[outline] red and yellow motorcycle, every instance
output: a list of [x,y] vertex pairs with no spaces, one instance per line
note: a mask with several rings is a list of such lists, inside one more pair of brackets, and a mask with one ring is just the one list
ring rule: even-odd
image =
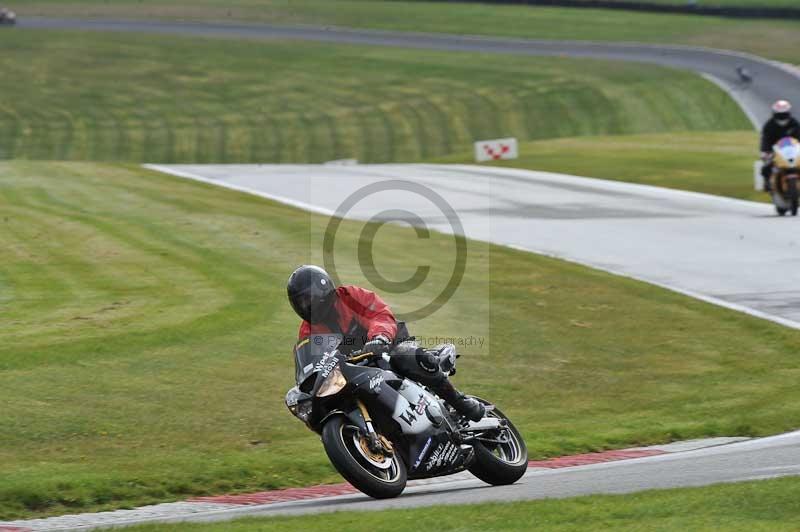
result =
[[791,137],[785,137],[777,142],[773,147],[772,196],[773,203],[778,214],[783,217],[788,211],[795,217],[798,213],[798,179],[800,179],[800,141]]

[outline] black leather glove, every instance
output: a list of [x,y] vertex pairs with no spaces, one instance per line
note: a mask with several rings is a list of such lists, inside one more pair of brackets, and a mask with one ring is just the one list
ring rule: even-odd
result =
[[381,336],[377,336],[365,344],[360,352],[365,353],[371,352],[379,356],[389,351],[390,343],[385,337]]

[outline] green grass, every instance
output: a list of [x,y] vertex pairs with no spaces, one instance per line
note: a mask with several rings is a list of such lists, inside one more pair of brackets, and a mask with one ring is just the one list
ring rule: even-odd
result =
[[[256,490],[338,480],[315,436],[288,414],[281,401],[292,380],[291,346],[298,322],[285,301],[285,278],[296,264],[314,260],[325,219],[242,194],[124,166],[16,161],[0,164],[0,427],[0,519],[118,507],[185,498],[193,494]],[[800,426],[800,333],[643,284],[548,258],[472,242],[465,278],[452,301],[411,330],[420,335],[481,336],[487,343],[464,348],[456,383],[463,389],[496,400],[522,430],[534,458],[704,436],[772,434]],[[425,285],[411,294],[387,296],[400,313],[417,305],[448,278],[451,238],[439,235],[420,242],[405,227],[385,226],[375,238],[380,272],[390,278],[403,279],[420,264],[437,264]],[[361,224],[346,222],[338,238],[340,274],[351,283],[365,282],[353,258]]]
[[474,139],[513,135],[522,139],[665,131],[745,129],[750,127],[741,111],[721,90],[692,74],[648,66],[580,60],[529,58],[290,43],[225,41],[147,36],[32,31],[0,33],[0,72],[0,90],[4,101],[0,113],[0,158],[176,162],[314,162],[353,157],[366,162],[413,161],[468,149]]
[[611,531],[732,531],[796,531],[800,513],[800,480],[795,477],[706,487],[651,491],[627,495],[590,496],[560,500],[431,507],[411,510],[391,510],[376,512],[341,512],[312,516],[245,519],[215,524],[163,524],[130,528],[130,532],[202,532],[231,531],[261,532],[291,530],[346,530],[355,532],[379,530],[402,531],[411,529],[454,531],[476,530],[487,531],[518,531],[541,530],[558,532]]
[[334,25],[394,30],[477,34],[532,38],[658,42],[708,46],[746,51],[790,62],[800,62],[796,44],[800,21],[758,20],[729,19],[703,16],[642,13],[624,11],[489,5],[476,3],[375,1],[371,0],[304,0],[300,2],[289,0],[233,0],[223,3],[217,0],[97,0],[12,0],[9,4],[23,16],[34,15],[157,18],[190,20],[239,21],[294,24]]
[[[520,159],[483,163],[498,166],[548,171],[667,187],[758,201],[769,201],[768,195],[753,190],[753,162],[757,159],[758,135],[754,132],[675,133],[624,136],[582,137],[528,142],[520,145]],[[471,151],[432,160],[441,163],[474,163],[474,157]]]

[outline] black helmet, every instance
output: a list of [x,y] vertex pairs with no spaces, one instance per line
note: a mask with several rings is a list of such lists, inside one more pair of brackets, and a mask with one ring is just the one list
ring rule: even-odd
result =
[[290,275],[287,285],[287,293],[291,306],[302,319],[312,323],[319,323],[326,317],[336,300],[335,285],[325,270],[319,267],[311,265],[303,265],[298,268]]

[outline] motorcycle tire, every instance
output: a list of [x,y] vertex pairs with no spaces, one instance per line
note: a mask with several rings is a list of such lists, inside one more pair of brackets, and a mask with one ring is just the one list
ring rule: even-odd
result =
[[790,209],[792,216],[797,216],[798,212],[799,203],[798,192],[798,186],[797,179],[789,179],[787,183],[787,196],[789,201]]
[[326,422],[322,431],[322,439],[325,450],[331,462],[337,471],[351,484],[360,491],[373,498],[382,499],[397,497],[403,492],[407,481],[407,472],[403,459],[396,453],[391,459],[391,463],[388,468],[384,469],[375,465],[364,452],[359,450],[357,441],[358,433],[357,427],[350,425],[347,419],[341,415],[335,415]]
[[[491,485],[506,485],[515,483],[524,475],[528,468],[528,457],[527,448],[523,439],[514,425],[498,408],[494,407],[487,415],[506,420],[509,437],[508,450],[496,446],[492,447],[484,442],[476,441],[474,445],[474,460],[468,469],[474,476]],[[497,454],[505,454],[510,452],[515,455],[505,459]],[[476,397],[485,405],[489,403]]]

